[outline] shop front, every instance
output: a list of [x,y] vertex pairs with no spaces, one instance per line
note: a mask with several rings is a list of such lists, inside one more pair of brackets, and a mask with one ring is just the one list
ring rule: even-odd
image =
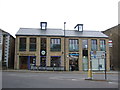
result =
[[65,69],[61,66],[61,56],[51,56],[50,61],[50,68],[53,70],[57,70],[55,71],[59,70],[57,71],[61,70],[60,71]]
[[78,68],[79,66],[78,62],[79,58],[79,54],[77,53],[70,53],[69,56],[69,71],[78,71],[80,69]]
[[20,65],[19,63],[20,70],[21,69],[34,69],[34,68],[36,65],[36,56],[19,56]]

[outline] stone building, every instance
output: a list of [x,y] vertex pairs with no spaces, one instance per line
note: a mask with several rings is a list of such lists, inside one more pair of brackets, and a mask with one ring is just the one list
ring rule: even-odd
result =
[[3,69],[8,68],[12,68],[13,70],[14,66],[14,61],[15,47],[15,38],[7,32],[4,31],[0,29],[0,61],[2,65]]
[[102,32],[105,34],[108,36],[109,36],[109,43],[110,57],[110,65],[112,70],[118,70],[118,53],[119,55],[118,49],[119,51],[118,44],[118,36],[120,36],[120,33],[118,33],[119,27],[118,29],[118,25],[115,26],[104,31]]
[[[63,70],[72,71],[74,70],[79,71],[77,70],[82,71],[88,70],[88,68],[92,67],[93,70],[105,70],[105,60],[106,62],[106,66],[108,71],[110,69],[109,60],[109,53],[108,40],[108,36],[107,36],[101,32],[97,31],[87,31],[83,30],[83,24],[77,24],[75,28],[75,30],[67,30],[57,29],[47,28],[47,22],[41,22],[40,25],[42,27],[38,28],[20,28],[16,34],[15,49],[15,65],[14,63],[15,69],[30,69],[49,70]],[[102,59],[100,55],[104,56],[103,57]],[[92,62],[91,64],[91,60],[92,58]]]

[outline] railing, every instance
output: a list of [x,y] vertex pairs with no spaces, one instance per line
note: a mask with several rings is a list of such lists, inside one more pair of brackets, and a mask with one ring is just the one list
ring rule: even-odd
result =
[[34,70],[47,71],[64,71],[64,67],[63,66],[57,67],[52,67],[48,66],[44,67],[39,66],[39,67],[32,65],[30,66],[30,70]]

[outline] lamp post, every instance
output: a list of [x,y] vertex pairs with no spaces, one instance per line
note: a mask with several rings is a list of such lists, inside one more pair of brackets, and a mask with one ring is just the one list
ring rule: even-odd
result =
[[88,73],[88,79],[91,80],[92,80],[92,62],[91,64],[92,61],[90,56],[90,60],[88,62],[88,68],[89,66]]
[[85,78],[85,80],[92,80],[92,63],[91,52],[89,53],[90,55],[88,61],[88,78]]
[[66,52],[65,47],[66,46],[65,37],[65,26],[66,22],[64,22],[64,70],[66,70],[66,54],[65,56]]
[[105,53],[105,59],[103,56],[104,60],[104,64],[105,63],[104,65],[105,69],[105,80],[107,80],[106,69],[106,51]]

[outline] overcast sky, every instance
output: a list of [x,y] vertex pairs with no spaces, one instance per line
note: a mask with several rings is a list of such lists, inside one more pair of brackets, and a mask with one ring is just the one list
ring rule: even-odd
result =
[[120,0],[0,0],[0,28],[8,32],[14,36],[21,26],[21,28],[39,28],[40,26],[40,22],[44,21],[48,22],[48,28],[59,28],[63,29],[64,23],[65,21],[66,23],[66,29],[70,29],[72,30],[76,24],[84,24],[84,30],[93,30],[102,31],[112,27],[118,24],[118,1]]

